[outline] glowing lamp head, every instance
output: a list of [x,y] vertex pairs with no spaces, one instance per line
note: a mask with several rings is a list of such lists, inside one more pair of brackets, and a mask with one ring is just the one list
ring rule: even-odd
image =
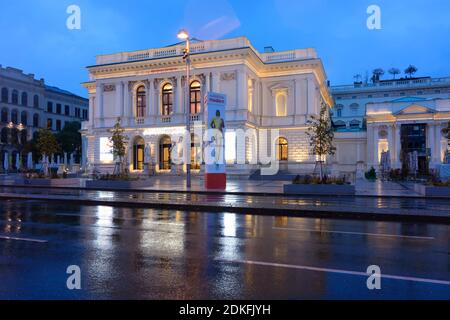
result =
[[177,35],[177,37],[181,40],[186,40],[190,37],[189,36],[188,32],[184,29],[183,29],[179,31]]

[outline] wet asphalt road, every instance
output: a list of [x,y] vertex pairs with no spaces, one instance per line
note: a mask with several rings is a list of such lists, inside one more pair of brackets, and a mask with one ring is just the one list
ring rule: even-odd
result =
[[[0,299],[450,299],[450,226],[419,223],[382,222],[260,216],[225,213],[202,213],[76,205],[37,201],[12,201],[0,200]],[[379,265],[382,271],[381,290],[367,290],[365,273],[368,265]],[[78,265],[81,269],[81,290],[68,290],[66,286],[68,265]]]

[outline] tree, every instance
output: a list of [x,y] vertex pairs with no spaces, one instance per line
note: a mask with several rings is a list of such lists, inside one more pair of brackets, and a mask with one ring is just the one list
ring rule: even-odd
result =
[[81,126],[80,122],[75,121],[73,122],[69,122],[64,126],[63,130],[58,133],[56,137],[61,147],[62,151],[68,153],[68,154],[73,153],[77,155],[81,155],[81,136],[80,132]]
[[[37,140],[37,149],[40,153],[42,155],[46,156],[50,156],[59,152],[60,151],[60,147],[56,138],[54,134],[48,129],[41,129],[39,132]],[[44,164],[43,169],[45,175],[48,175],[48,162],[44,160]]]
[[376,83],[374,82],[379,82],[381,77],[385,74],[385,71],[381,68],[376,68],[378,69],[374,69],[372,73],[373,74],[372,79],[373,82]]
[[324,157],[328,155],[334,155],[336,149],[333,144],[334,134],[330,115],[328,106],[322,101],[322,104],[319,116],[311,116],[307,123],[309,126],[308,130],[306,133],[310,140],[310,145],[313,154],[319,156],[320,168],[320,180],[323,181],[324,177],[323,172],[322,165],[324,161]]
[[404,73],[410,76],[411,79],[412,77],[412,75],[415,74],[418,70],[419,69],[412,65],[409,65],[408,68],[405,69]]
[[396,79],[396,75],[400,74],[401,73],[400,69],[396,68],[392,68],[388,71],[392,76],[393,74],[393,78],[394,80]]
[[37,144],[36,146],[41,155],[45,155],[50,156],[50,155],[58,153],[60,151],[60,147],[57,140],[55,136],[50,130],[46,129],[41,129],[39,132],[37,140]]
[[110,141],[112,144],[112,152],[115,159],[119,159],[119,169],[121,175],[125,172],[124,159],[126,152],[126,144],[129,138],[123,134],[125,130],[121,127],[121,118],[119,117],[116,122],[115,126],[110,131],[112,134]]
[[449,121],[447,128],[444,128],[442,131],[442,132],[444,135],[444,136],[448,141],[448,145],[447,150],[450,151],[450,123]]

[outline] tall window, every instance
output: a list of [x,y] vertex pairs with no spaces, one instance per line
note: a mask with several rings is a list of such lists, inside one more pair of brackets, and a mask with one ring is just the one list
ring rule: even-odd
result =
[[173,109],[173,87],[171,84],[167,84],[163,86],[162,95],[162,114],[163,116],[167,116],[171,114]]
[[13,90],[12,93],[12,104],[16,104],[17,106],[18,102],[18,92],[17,90]]
[[278,92],[276,96],[276,116],[280,117],[287,116],[287,97],[286,92]]
[[136,116],[137,118],[141,118],[145,117],[146,105],[146,91],[144,86],[140,86],[137,90],[136,95]]
[[22,92],[21,99],[21,105],[26,106],[28,105],[28,96],[26,92]]
[[49,101],[47,104],[47,112],[49,113],[53,113],[53,103]]
[[53,120],[50,118],[48,118],[47,121],[47,129],[52,130],[53,126]]
[[1,101],[5,103],[8,103],[9,101],[9,92],[7,88],[2,88],[1,95]]
[[39,127],[39,116],[38,114],[34,114],[33,119],[33,127]]
[[56,120],[56,129],[57,131],[61,131],[61,127],[62,125],[61,120]]
[[39,97],[38,95],[34,95],[33,102],[33,106],[34,108],[38,108],[39,106]]
[[62,112],[62,105],[60,104],[56,104],[56,112],[57,114],[61,114]]
[[65,105],[65,114],[66,116],[70,116],[70,106],[69,105]]
[[11,122],[14,124],[18,124],[18,112],[17,110],[13,110],[11,113]]
[[201,112],[201,86],[199,82],[195,81],[191,83],[190,90],[190,113],[193,114],[197,114]]
[[27,113],[26,111],[22,111],[21,116],[21,121],[22,125],[27,126],[28,124],[28,120]]
[[288,141],[284,138],[280,138],[278,139],[277,148],[277,160],[280,161],[287,161],[288,159]]
[[8,110],[7,108],[3,108],[1,111],[1,122],[4,123],[8,123]]

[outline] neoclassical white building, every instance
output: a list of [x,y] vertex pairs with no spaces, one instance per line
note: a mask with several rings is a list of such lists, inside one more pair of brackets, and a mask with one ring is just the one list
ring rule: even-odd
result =
[[379,171],[382,151],[390,151],[391,163],[393,168],[400,169],[406,161],[406,154],[417,151],[419,158],[419,172],[425,173],[430,169],[437,169],[444,159],[444,155],[447,148],[447,141],[441,130],[450,123],[450,78],[440,78],[422,77],[380,81],[375,83],[356,83],[352,85],[336,86],[331,88],[334,100],[333,113],[333,119],[336,127],[335,142],[337,148],[334,160],[334,169],[342,174],[346,174],[363,176],[364,171],[368,170],[372,167]]
[[[314,49],[305,49],[277,52],[271,50],[261,53],[254,48],[246,37],[225,40],[209,41],[192,41],[191,46],[192,76],[189,80],[190,99],[187,109],[184,102],[186,77],[183,56],[184,43],[162,48],[97,56],[95,65],[88,67],[90,79],[84,85],[89,95],[89,120],[82,125],[83,148],[86,160],[103,172],[113,172],[114,162],[108,144],[110,131],[119,116],[122,120],[122,125],[129,140],[127,158],[130,172],[142,172],[146,170],[146,163],[152,164],[158,174],[173,173],[180,168],[171,163],[171,150],[176,143],[174,135],[185,130],[188,111],[193,125],[192,133],[200,122],[204,126],[204,94],[209,91],[227,94],[226,114],[227,130],[238,129],[253,129],[257,134],[246,138],[245,147],[236,143],[236,134],[226,134],[227,172],[247,174],[258,168],[259,149],[268,149],[270,140],[260,133],[270,129],[279,130],[275,151],[282,168],[294,173],[311,170],[315,163],[315,157],[311,155],[306,132],[306,122],[310,115],[318,115],[322,101],[331,107],[332,99],[327,86],[327,79],[322,63]],[[197,154],[201,148],[200,137],[193,135],[192,154]],[[193,156],[192,164],[195,169],[201,170],[202,166]],[[239,157],[245,157],[246,164],[235,164]]]

